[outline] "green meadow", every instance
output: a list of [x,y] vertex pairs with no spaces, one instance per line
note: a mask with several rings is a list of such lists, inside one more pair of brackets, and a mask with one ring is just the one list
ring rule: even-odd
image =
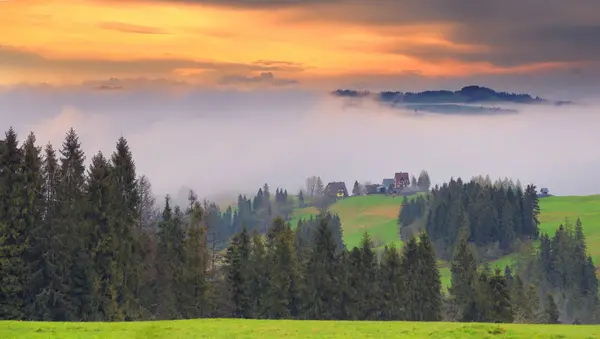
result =
[[[383,195],[370,195],[368,196],[350,197],[339,201],[331,206],[328,210],[339,215],[342,222],[343,238],[347,247],[351,248],[358,245],[364,232],[368,231],[379,249],[394,242],[398,248],[403,244],[400,239],[397,221],[403,198]],[[583,224],[589,253],[600,270],[600,195],[593,195],[589,196],[555,196],[540,198],[539,203],[541,212],[540,217],[540,231],[552,235],[561,223],[568,221],[572,223],[579,217]],[[295,209],[291,223],[294,227],[300,218],[307,218],[319,212],[313,207]],[[516,255],[512,254],[489,262],[491,268],[498,267],[502,268],[513,263]],[[447,287],[451,279],[448,262],[440,261],[439,266],[443,284]]]
[[0,338],[7,339],[17,338],[38,339],[52,338],[71,339],[87,338],[108,339],[141,339],[176,338],[185,339],[218,338],[246,339],[253,338],[269,339],[294,338],[328,339],[335,338],[407,339],[434,338],[440,339],[447,338],[475,339],[492,338],[553,339],[551,338],[588,339],[600,338],[600,326],[562,325],[545,325],[465,323],[392,322],[348,321],[236,320],[230,319],[201,319],[191,320],[121,323],[56,323],[0,321]]

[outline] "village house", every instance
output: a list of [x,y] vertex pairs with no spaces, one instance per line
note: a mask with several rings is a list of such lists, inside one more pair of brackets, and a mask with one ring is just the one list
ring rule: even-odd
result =
[[538,197],[547,197],[552,195],[549,193],[549,189],[547,188],[541,188],[540,193],[539,192]]
[[393,189],[394,185],[394,179],[392,178],[387,178],[382,180],[382,186],[384,186],[387,192],[388,191],[392,189]]
[[410,181],[409,174],[406,172],[397,172],[399,173],[395,173],[394,180],[393,188],[396,190],[400,190],[410,185]]
[[349,195],[346,186],[344,182],[330,182],[326,186],[324,191],[326,196],[335,197],[338,199],[342,199],[348,197]]

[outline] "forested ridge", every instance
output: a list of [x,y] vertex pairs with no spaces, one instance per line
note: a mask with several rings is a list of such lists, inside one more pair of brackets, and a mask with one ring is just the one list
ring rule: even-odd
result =
[[[223,212],[213,203],[199,200],[194,192],[190,192],[188,206],[178,207],[167,197],[162,211],[157,210],[148,179],[137,174],[132,153],[125,138],[118,139],[114,152],[108,157],[99,152],[92,156],[89,168],[85,166],[85,155],[75,131],[71,128],[58,152],[50,144],[40,149],[31,133],[21,145],[14,130],[10,128],[0,146],[0,319],[14,319],[60,321],[110,321],[220,317],[313,319],[520,322],[542,323],[571,322],[598,323],[598,282],[591,259],[587,253],[581,222],[563,224],[553,236],[536,233],[536,228],[521,227],[522,240],[540,239],[540,250],[532,246],[516,267],[492,271],[478,266],[478,248],[495,242],[491,226],[477,215],[480,200],[468,200],[470,190],[488,191],[488,197],[500,195],[499,191],[455,181],[434,189],[423,202],[422,215],[433,212],[422,232],[404,242],[402,248],[386,247],[379,259],[366,232],[358,248],[346,249],[343,243],[341,221],[324,208],[318,217],[301,221],[295,230],[286,221],[294,206],[286,191],[278,188],[273,195],[266,184],[253,199],[239,196],[237,210],[228,209]],[[451,253],[452,283],[447,293],[443,291],[436,260],[436,247]],[[527,213],[502,208],[500,220],[521,218],[523,225],[531,220]],[[459,211],[456,223],[434,224],[451,205]],[[509,189],[503,189],[504,207],[509,201]]]

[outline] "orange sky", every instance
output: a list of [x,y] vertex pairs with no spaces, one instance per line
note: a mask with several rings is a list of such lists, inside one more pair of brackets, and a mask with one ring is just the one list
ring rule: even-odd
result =
[[[408,46],[439,47],[462,52],[486,48],[482,46],[459,45],[448,40],[446,33],[453,28],[448,25],[417,25],[387,28],[385,33],[380,29],[363,25],[322,20],[309,23],[291,20],[297,10],[287,9],[273,12],[215,8],[205,6],[131,1],[126,4],[99,0],[9,0],[0,3],[0,46],[26,54],[32,58],[14,57],[13,63],[0,53],[0,61],[0,85],[27,82],[67,83],[114,77],[150,77],[174,79],[211,84],[226,76],[257,77],[263,70],[249,66],[258,61],[282,61],[296,65],[287,69],[276,68],[272,72],[276,78],[297,80],[301,83],[311,83],[323,78],[356,74],[383,74],[417,71],[422,75],[449,76],[465,75],[471,73],[494,73],[508,71],[485,62],[469,63],[449,59],[433,62],[428,62],[404,55],[386,52],[386,46],[399,42]],[[520,68],[524,70],[554,66],[553,64],[538,64]],[[129,67],[121,63],[145,59],[150,61]]]

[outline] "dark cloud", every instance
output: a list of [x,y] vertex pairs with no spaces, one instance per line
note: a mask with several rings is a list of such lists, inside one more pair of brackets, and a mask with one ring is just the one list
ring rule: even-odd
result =
[[109,60],[89,58],[67,59],[55,59],[47,58],[37,53],[9,46],[0,45],[0,68],[4,67],[12,69],[17,68],[40,69],[50,69],[56,72],[77,72],[104,73],[108,75],[119,74],[147,74],[152,75],[169,73],[177,69],[191,69],[232,73],[255,72],[269,72],[276,71],[280,72],[299,71],[304,69],[302,65],[289,63],[267,64],[262,61],[257,61],[253,63],[236,63],[213,61],[200,61],[185,59],[173,58],[149,59]]
[[451,58],[466,61],[486,61],[496,65],[505,67],[544,62],[575,62],[600,60],[600,0],[529,0],[525,3],[517,0],[427,0],[423,1],[411,0],[324,0],[305,1],[267,0],[167,0],[167,2],[206,4],[217,6],[250,9],[274,10],[284,8],[297,8],[296,14],[285,18],[294,22],[333,21],[369,25],[395,36],[399,35],[398,31],[390,28],[396,26],[440,24],[450,27],[450,32],[443,31],[453,43],[482,47],[475,52],[460,51],[434,46],[408,46],[400,40],[396,46],[388,46],[389,52],[435,60]]
[[142,34],[167,34],[167,32],[161,28],[149,26],[129,24],[127,23],[110,21],[100,23],[100,27],[104,29],[127,33]]
[[248,76],[234,75],[226,76],[220,79],[219,83],[224,85],[235,84],[256,84],[276,86],[284,86],[288,85],[297,84],[298,80],[290,79],[277,78],[270,72],[264,72],[257,76]]

